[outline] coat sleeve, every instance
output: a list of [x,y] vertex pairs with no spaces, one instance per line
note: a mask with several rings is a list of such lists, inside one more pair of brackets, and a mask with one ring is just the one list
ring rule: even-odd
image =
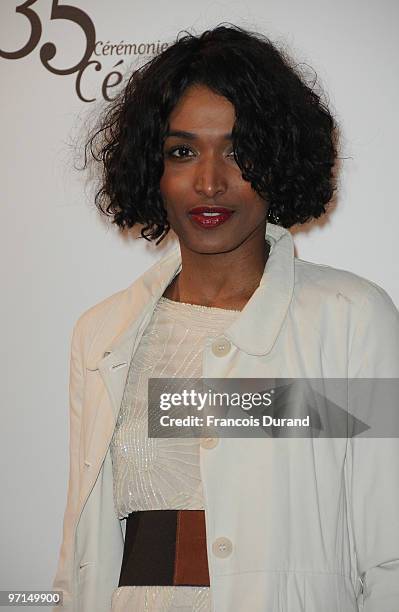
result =
[[55,608],[54,610],[62,610],[72,612],[73,608],[73,595],[72,591],[73,573],[74,530],[78,501],[79,488],[78,484],[79,478],[79,454],[84,382],[84,373],[80,324],[79,319],[73,330],[70,352],[69,387],[69,478],[66,507],[64,515],[62,541],[56,574],[52,589],[63,591],[63,605]]
[[[398,612],[399,608],[399,439],[386,433],[386,437],[353,437],[349,439],[347,462],[349,486],[349,501],[356,559],[362,590],[359,605],[362,612]],[[378,286],[371,284],[358,314],[351,344],[348,378],[396,379],[395,385],[399,378],[399,313],[388,295]],[[378,402],[373,394],[373,384],[381,391],[385,383],[380,380],[378,384],[368,381],[371,391],[365,404],[361,406],[361,413],[367,417],[367,413],[375,419]],[[399,407],[396,413],[396,398],[394,415],[396,436],[398,431]],[[350,403],[357,401],[349,396],[349,412],[356,407]]]

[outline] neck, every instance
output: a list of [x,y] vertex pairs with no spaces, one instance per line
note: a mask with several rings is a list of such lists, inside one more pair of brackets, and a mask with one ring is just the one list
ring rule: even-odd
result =
[[180,274],[176,277],[164,292],[164,296],[176,301],[215,307],[241,310],[245,305],[259,285],[269,254],[269,244],[264,240],[259,242],[257,248],[235,249],[231,252],[214,254],[203,254],[191,251],[181,244],[182,268]]

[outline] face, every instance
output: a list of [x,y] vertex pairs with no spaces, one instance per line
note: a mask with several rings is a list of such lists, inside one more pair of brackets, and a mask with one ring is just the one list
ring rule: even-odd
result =
[[181,246],[198,253],[216,254],[241,249],[252,249],[257,243],[263,248],[268,205],[252,188],[249,182],[243,180],[240,169],[234,159],[231,134],[235,120],[234,106],[224,97],[216,94],[205,86],[195,85],[186,90],[169,117],[169,131],[164,144],[164,172],[161,180],[160,187],[169,222],[179,239]]

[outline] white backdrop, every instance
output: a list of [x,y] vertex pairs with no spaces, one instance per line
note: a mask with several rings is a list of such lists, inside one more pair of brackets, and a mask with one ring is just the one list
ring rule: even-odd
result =
[[[297,61],[311,64],[328,93],[343,133],[343,161],[338,205],[327,222],[295,235],[297,254],[302,258],[353,271],[382,285],[398,305],[399,285],[397,270],[397,230],[399,223],[397,148],[399,137],[397,113],[399,63],[398,42],[399,4],[394,0],[365,3],[361,0],[306,0],[205,1],[200,3],[177,0],[128,1],[68,0],[78,10],[61,19],[62,0],[36,0],[27,15],[16,12],[23,0],[0,0],[1,125],[2,249],[2,366],[3,380],[1,444],[1,540],[0,589],[46,589],[52,585],[60,543],[68,473],[68,355],[72,324],[85,309],[114,292],[127,286],[164,252],[165,247],[156,247],[122,236],[98,218],[83,174],[73,170],[74,154],[70,145],[80,133],[88,115],[95,115],[105,95],[114,96],[113,84],[153,46],[172,41],[179,30],[188,28],[198,33],[225,20],[261,32],[287,46]],[[73,69],[84,57],[86,38],[97,42],[90,64],[80,73],[56,74],[50,69]],[[48,41],[56,45],[55,58],[46,61],[41,50]]]

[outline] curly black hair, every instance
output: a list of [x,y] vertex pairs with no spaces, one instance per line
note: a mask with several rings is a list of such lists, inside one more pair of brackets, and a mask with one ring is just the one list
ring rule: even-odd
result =
[[308,85],[291,59],[264,35],[229,24],[210,29],[197,36],[185,31],[168,48],[134,71],[119,94],[107,107],[85,145],[85,168],[88,154],[102,164],[101,185],[95,196],[95,204],[101,212],[113,218],[112,222],[122,229],[142,225],[141,235],[146,239],[161,242],[170,229],[160,190],[160,182],[164,169],[164,142],[168,129],[168,118],[185,90],[191,85],[200,84],[227,98],[235,108],[236,119],[232,133],[235,159],[244,178],[269,205],[268,220],[286,227],[306,222],[323,214],[336,189],[333,170],[337,155],[336,123],[321,95]]

